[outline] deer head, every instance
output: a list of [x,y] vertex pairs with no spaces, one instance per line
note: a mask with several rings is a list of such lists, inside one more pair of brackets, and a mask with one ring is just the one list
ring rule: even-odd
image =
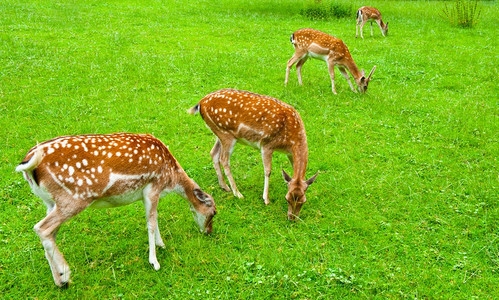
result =
[[374,66],[369,75],[366,79],[365,75],[365,71],[363,70],[361,70],[361,75],[362,75],[358,81],[357,82],[358,88],[360,92],[360,93],[364,93],[367,91],[368,85],[371,79],[371,77],[376,69],[376,66]]
[[282,172],[284,179],[288,185],[288,192],[286,195],[286,199],[288,203],[288,219],[292,221],[299,216],[300,211],[303,205],[307,201],[306,198],[305,193],[308,188],[315,180],[319,172],[318,172],[308,180],[302,180],[298,178],[291,178],[282,168]]

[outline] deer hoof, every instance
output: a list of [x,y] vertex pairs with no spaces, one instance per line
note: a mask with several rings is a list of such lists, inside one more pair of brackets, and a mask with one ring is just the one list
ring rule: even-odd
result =
[[155,262],[150,262],[150,263],[157,272],[160,268],[160,265],[157,261]]

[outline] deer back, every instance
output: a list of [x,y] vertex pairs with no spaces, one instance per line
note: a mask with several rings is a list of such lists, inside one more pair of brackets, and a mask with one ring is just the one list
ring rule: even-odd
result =
[[363,19],[367,20],[370,19],[381,19],[381,14],[379,10],[373,7],[364,6],[359,9],[361,12],[363,16]]
[[243,142],[246,142],[260,148],[265,145],[269,145],[275,148],[283,150],[290,151],[293,145],[306,141],[305,133],[303,123],[297,111],[291,106],[277,99],[249,92],[229,89],[224,89],[208,94],[198,103],[201,116],[212,131],[220,138],[227,134]]
[[[69,197],[90,202],[95,199],[122,195],[137,190],[152,182],[154,188],[161,189],[168,185],[174,178],[168,175],[174,175],[180,167],[165,145],[157,139],[150,135],[119,133],[121,134],[65,136],[56,138],[40,144],[31,149],[16,170],[25,172],[25,176],[31,186],[43,186],[53,199],[60,197]],[[23,165],[31,163],[32,156],[37,156],[37,164],[29,167]]]
[[295,47],[301,49],[306,49],[309,53],[313,53],[319,55],[326,55],[331,57],[335,61],[348,60],[352,60],[352,58],[348,48],[342,40],[318,30],[307,28],[301,29],[294,32],[292,39]]

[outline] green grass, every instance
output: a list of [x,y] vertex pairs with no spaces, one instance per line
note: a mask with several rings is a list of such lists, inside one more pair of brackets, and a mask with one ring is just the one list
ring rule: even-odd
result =
[[[498,67],[498,1],[484,1],[479,23],[472,30],[455,28],[439,17],[444,1],[372,1],[390,24],[390,35],[384,39],[376,27],[372,38],[366,26],[364,40],[355,39],[355,17],[313,22],[299,14],[308,1],[130,1],[25,1],[5,0],[0,3],[0,294],[5,298],[246,298],[259,299],[278,298],[314,299],[349,298],[497,298],[499,281],[498,200]],[[167,249],[157,251],[161,269],[156,273],[148,263],[147,235],[142,204],[107,210],[86,210],[60,228],[58,244],[72,269],[73,284],[65,291],[54,286],[41,244],[31,227],[44,217],[45,208],[14,168],[34,144],[60,135],[123,132],[151,133],[165,142],[189,175],[216,199],[218,213],[211,236],[200,235],[183,198],[170,194],[159,203],[159,223]],[[286,188],[279,169],[292,170],[284,154],[274,154],[269,207],[262,204],[263,168],[258,151],[237,145],[232,160],[232,172],[245,199],[237,199],[219,188],[209,153],[215,139],[199,117],[184,112],[208,93],[221,88],[236,88],[273,96],[293,105],[300,112],[307,130],[309,146],[308,178],[320,169],[317,180],[308,191],[300,222],[287,222]],[[353,94],[338,71],[336,81],[337,95],[332,94],[325,63],[316,60],[308,61],[303,68],[304,86],[298,85],[294,68],[287,88],[283,85],[286,61],[294,54],[288,38],[293,31],[305,27],[319,29],[343,39],[359,67],[368,71],[378,65],[366,95]],[[359,7],[366,4],[360,1],[345,1]]]

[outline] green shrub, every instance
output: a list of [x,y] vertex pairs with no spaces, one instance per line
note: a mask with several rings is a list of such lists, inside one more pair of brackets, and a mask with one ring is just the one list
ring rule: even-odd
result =
[[444,19],[448,20],[452,25],[465,28],[470,28],[474,26],[478,21],[480,13],[480,7],[478,7],[478,0],[455,0],[453,5],[449,7],[446,4],[441,15]]
[[354,16],[353,6],[351,5],[337,3],[333,3],[330,5],[330,9],[333,16],[337,18],[341,18],[350,17]]
[[353,6],[349,4],[339,3],[332,3],[328,5],[324,2],[320,0],[315,0],[307,5],[307,6],[300,11],[300,14],[303,16],[313,20],[325,20],[333,18],[339,18],[350,17],[354,15]]

